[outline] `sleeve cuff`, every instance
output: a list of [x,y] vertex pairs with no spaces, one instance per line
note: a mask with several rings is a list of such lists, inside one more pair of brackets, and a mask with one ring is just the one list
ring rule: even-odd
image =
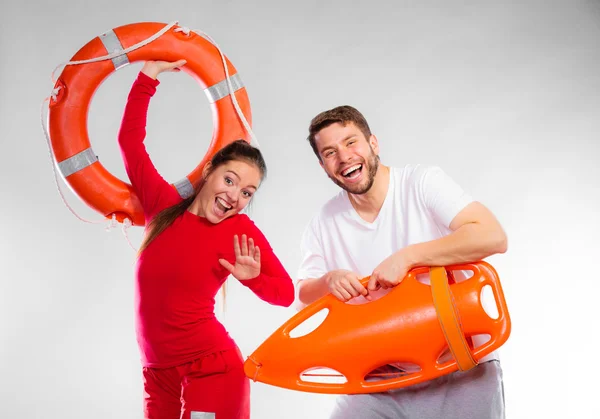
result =
[[138,75],[138,81],[142,83],[152,85],[150,86],[157,87],[160,83],[159,79],[154,79],[150,77],[144,73],[140,71]]
[[448,228],[456,216],[468,205],[473,202],[474,202],[473,198],[469,195],[465,193],[459,198],[450,206],[443,211],[441,215],[442,221]]
[[239,281],[240,282],[245,286],[250,288],[253,286],[258,284],[262,279],[263,274],[261,273],[256,277],[251,279]]

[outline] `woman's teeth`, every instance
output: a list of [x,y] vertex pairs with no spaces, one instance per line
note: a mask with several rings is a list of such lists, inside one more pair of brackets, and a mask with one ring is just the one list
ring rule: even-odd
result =
[[217,197],[216,201],[220,208],[223,212],[226,212],[232,208],[233,207],[226,202],[226,201],[221,198]]

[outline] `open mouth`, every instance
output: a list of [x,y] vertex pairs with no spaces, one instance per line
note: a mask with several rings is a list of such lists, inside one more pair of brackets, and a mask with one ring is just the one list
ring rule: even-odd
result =
[[233,208],[232,205],[231,205],[221,198],[216,196],[215,201],[216,207],[224,214]]
[[341,173],[341,175],[345,178],[351,180],[355,179],[359,177],[362,171],[363,165],[361,164],[357,164],[344,169]]

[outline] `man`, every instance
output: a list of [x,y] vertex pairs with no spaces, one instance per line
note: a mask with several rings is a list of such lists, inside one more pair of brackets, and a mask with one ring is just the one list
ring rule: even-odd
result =
[[[378,140],[371,132],[367,122],[360,112],[349,106],[342,106],[321,113],[311,121],[308,140],[327,176],[343,190],[327,202],[309,224],[302,239],[303,258],[298,276],[297,297],[301,306],[311,303],[328,293],[348,303],[361,303],[379,298],[400,283],[410,269],[419,266],[441,266],[477,261],[496,253],[505,253],[508,239],[496,218],[484,205],[475,201],[439,168],[414,165],[398,168],[387,167],[380,162]],[[477,367],[465,372],[457,372],[423,383],[383,393],[339,396],[331,419],[406,418],[460,418],[489,419],[504,418],[504,400],[501,368],[497,355],[493,353],[482,359]],[[362,286],[358,279],[370,276],[367,287]]]

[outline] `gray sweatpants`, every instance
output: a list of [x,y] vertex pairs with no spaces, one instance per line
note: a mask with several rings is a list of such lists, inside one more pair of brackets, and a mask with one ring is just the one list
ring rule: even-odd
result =
[[376,393],[339,396],[330,419],[467,419],[505,419],[502,370],[499,361],[493,360],[481,364],[469,371],[452,373],[427,382],[404,388],[381,393]]

